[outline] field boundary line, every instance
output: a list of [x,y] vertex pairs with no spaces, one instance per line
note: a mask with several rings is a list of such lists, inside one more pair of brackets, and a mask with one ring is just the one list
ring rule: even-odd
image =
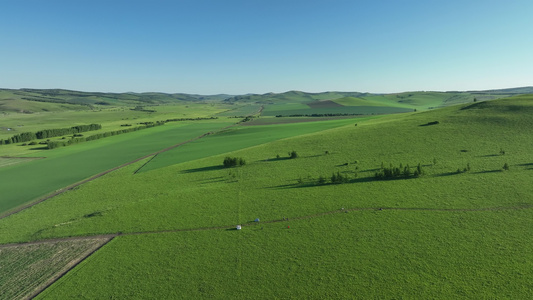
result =
[[[308,219],[340,213],[344,213],[352,211],[385,211],[389,210],[410,211],[425,211],[448,212],[474,212],[491,211],[514,210],[529,209],[533,208],[533,204],[525,204],[521,205],[504,207],[465,208],[448,208],[398,207],[378,207],[356,208],[343,208],[336,210],[323,212],[309,215],[278,219],[256,222],[251,221],[239,224],[242,226],[256,226],[260,224],[269,224],[283,222],[288,222],[291,220],[301,220]],[[237,224],[225,225],[207,227],[185,228],[147,231],[133,232],[124,232],[78,236],[45,239],[27,242],[0,244],[0,248],[21,246],[26,245],[73,240],[104,238],[112,239],[121,236],[143,235],[167,233],[184,232],[201,231],[227,229],[234,229]]]
[[[239,125],[238,124],[234,124],[217,130],[208,132],[201,135],[188,140],[163,149],[143,156],[134,160],[102,172],[80,181],[63,188],[59,189],[32,202],[27,203],[20,206],[4,213],[0,215],[0,220],[22,211],[56,196],[73,189],[81,185],[94,180],[107,174],[130,165],[139,161],[147,158],[151,156],[155,156],[159,154],[173,149],[183,145],[197,140],[214,133],[223,130]],[[137,171],[141,170],[139,168]]]

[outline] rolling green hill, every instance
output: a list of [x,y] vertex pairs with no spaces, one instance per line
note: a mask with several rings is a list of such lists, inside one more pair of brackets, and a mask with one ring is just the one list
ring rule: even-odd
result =
[[178,93],[173,94],[159,93],[114,93],[86,92],[56,89],[21,89],[17,90],[7,89],[0,89],[0,111],[11,112],[32,113],[46,111],[80,110],[97,109],[114,106],[158,105],[169,104],[174,104],[184,102],[218,102],[232,96],[228,95],[201,95]]
[[[530,295],[533,260],[531,228],[533,217],[533,152],[533,96],[527,95],[491,101],[462,104],[422,112],[376,117],[342,126],[256,145],[242,143],[242,150],[181,160],[144,172],[135,173],[148,159],[118,170],[0,221],[0,244],[65,237],[111,234],[112,240],[41,294],[38,298],[148,298],[358,298],[526,298]],[[210,136],[183,149],[185,155],[218,147],[225,138],[248,139],[250,133],[266,136],[277,133],[278,125],[263,126],[253,129],[234,130]],[[381,180],[375,174],[400,164],[412,174],[419,164],[422,176]],[[225,156],[240,157],[246,160],[246,166],[227,169],[221,166]],[[433,105],[406,94],[404,105]],[[345,177],[347,182],[334,184],[329,180],[338,175]],[[299,157],[289,160],[289,151],[296,151]],[[435,103],[442,103],[440,95],[433,95]],[[233,230],[238,223],[243,230]],[[178,147],[173,155],[180,156]]]

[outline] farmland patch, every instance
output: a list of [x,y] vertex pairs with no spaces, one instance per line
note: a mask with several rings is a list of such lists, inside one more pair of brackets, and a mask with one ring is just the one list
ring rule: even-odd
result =
[[50,284],[88,255],[100,247],[110,239],[107,238],[84,238],[86,239],[55,241],[15,245],[0,245],[0,285],[2,288],[2,299],[29,299]]
[[333,101],[328,100],[324,100],[322,101],[316,101],[307,103],[308,106],[313,109],[330,108],[335,107],[333,108],[340,107],[344,106]]

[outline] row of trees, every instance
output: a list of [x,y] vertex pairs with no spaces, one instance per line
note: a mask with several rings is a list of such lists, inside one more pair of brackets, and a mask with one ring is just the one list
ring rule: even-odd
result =
[[402,178],[419,177],[423,175],[424,171],[420,163],[417,166],[412,172],[411,168],[408,164],[404,167],[402,163],[398,166],[393,166],[391,163],[389,167],[385,167],[383,163],[382,164],[381,169],[375,173],[375,179],[393,179]]
[[5,144],[11,144],[15,143],[26,142],[36,139],[45,139],[64,135],[77,134],[84,132],[98,130],[103,127],[99,124],[90,124],[88,125],[82,125],[74,126],[69,128],[51,129],[42,130],[34,133],[30,132],[24,132],[13,136],[5,140],[0,140],[0,145]]
[[71,138],[71,139],[63,141],[49,141],[46,143],[48,149],[52,149],[60,147],[67,146],[84,142],[89,141],[95,140],[107,137],[112,136],[118,135],[135,131],[165,124],[164,122],[159,122],[158,122],[147,125],[135,127],[132,127],[125,129],[113,131],[101,133],[99,133],[86,137]]

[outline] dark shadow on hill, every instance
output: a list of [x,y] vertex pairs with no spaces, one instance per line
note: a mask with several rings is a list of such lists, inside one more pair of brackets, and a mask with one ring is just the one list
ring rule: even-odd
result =
[[501,156],[501,154],[489,154],[485,155],[477,156],[479,157],[486,157],[484,158],[489,157],[494,157]]
[[518,164],[517,166],[528,167],[533,167],[533,163],[526,163],[522,164]]
[[409,180],[416,179],[416,177],[401,177],[384,179],[380,179],[373,177],[364,177],[362,178],[351,179],[346,182],[340,183],[331,183],[331,182],[319,183],[318,179],[313,181],[298,182],[275,186],[269,187],[271,189],[283,189],[304,188],[310,188],[326,186],[330,186],[345,185],[361,183],[379,181],[390,181]]
[[368,169],[360,171],[358,171],[362,173],[371,172],[376,172],[381,170],[381,168],[375,168],[373,169]]
[[474,172],[474,174],[479,174],[494,173],[498,173],[503,171],[501,169],[497,169],[495,170],[486,170],[482,171]]
[[456,175],[463,174],[463,172],[452,171],[454,172],[449,172],[433,175],[433,177],[443,177]]
[[48,146],[42,146],[44,147],[39,147],[29,148],[29,150],[48,150]]
[[433,122],[429,122],[425,124],[419,125],[421,127],[427,126],[438,125],[439,123],[439,121],[431,121]]
[[221,165],[216,165],[214,166],[210,166],[206,167],[189,169],[181,171],[181,173],[192,173],[208,171],[211,171],[223,169],[225,168]]
[[209,184],[219,182],[225,182],[228,180],[225,177],[221,176],[217,177],[215,177],[211,178],[198,180],[200,183],[201,184]]
[[274,158],[271,158],[263,160],[267,162],[272,161],[281,161],[288,160],[291,158],[287,157],[278,157]]

